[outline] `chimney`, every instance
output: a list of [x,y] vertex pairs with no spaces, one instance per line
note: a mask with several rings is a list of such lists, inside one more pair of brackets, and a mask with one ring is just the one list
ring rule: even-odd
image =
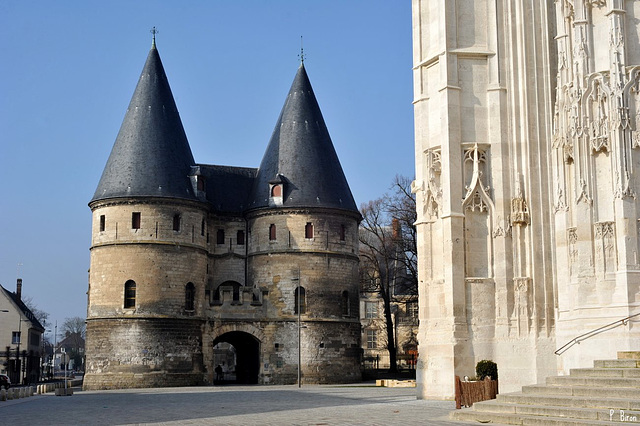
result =
[[17,283],[16,294],[19,300],[21,300],[22,282],[22,279],[18,278],[17,281]]
[[395,241],[399,241],[402,237],[401,230],[401,226],[399,221],[397,218],[393,218],[392,221],[392,239]]

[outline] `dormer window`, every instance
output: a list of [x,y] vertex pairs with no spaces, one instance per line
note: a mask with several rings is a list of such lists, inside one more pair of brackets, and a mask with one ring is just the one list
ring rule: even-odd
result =
[[284,184],[285,182],[282,175],[278,174],[275,179],[271,180],[269,183],[269,204],[273,206],[280,206],[283,204],[284,196]]
[[197,190],[200,191],[205,191],[206,189],[206,181],[205,177],[201,175],[197,175],[196,178],[197,186]]

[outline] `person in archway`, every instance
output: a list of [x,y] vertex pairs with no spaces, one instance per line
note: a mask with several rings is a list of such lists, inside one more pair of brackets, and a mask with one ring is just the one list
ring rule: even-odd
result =
[[223,371],[222,366],[218,364],[216,368],[215,369],[216,377],[216,381],[218,381],[218,382],[223,380]]

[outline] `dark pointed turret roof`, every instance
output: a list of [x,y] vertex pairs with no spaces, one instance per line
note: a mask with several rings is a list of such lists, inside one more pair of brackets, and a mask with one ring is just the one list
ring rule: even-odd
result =
[[269,184],[279,181],[284,182],[283,207],[322,207],[343,209],[358,212],[357,208],[330,137],[304,66],[302,63],[297,72],[261,163],[249,202],[249,209],[269,207]]
[[155,45],[155,39],[139,80],[92,201],[110,198],[149,196],[196,199],[189,177],[190,168],[195,164],[161,60]]

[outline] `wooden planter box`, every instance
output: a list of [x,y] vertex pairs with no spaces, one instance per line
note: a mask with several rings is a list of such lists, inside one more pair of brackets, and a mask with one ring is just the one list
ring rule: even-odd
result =
[[495,399],[498,392],[498,380],[492,380],[487,377],[481,381],[466,382],[461,380],[459,376],[455,376],[455,391],[456,409],[461,409],[462,406],[471,407],[473,403],[492,399]]

